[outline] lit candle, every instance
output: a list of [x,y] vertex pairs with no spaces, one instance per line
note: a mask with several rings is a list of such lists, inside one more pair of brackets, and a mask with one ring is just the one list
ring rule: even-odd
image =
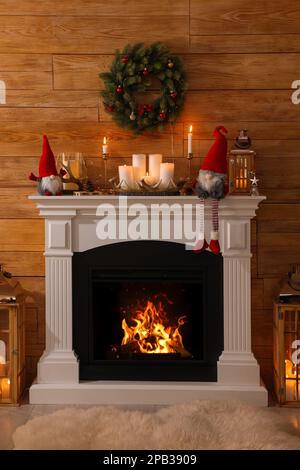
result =
[[107,138],[104,136],[103,140],[102,151],[103,154],[108,154],[108,151]]
[[160,168],[160,178],[161,182],[160,186],[162,189],[166,189],[169,187],[173,180],[174,174],[174,163],[161,163]]
[[4,399],[9,399],[10,397],[10,379],[8,378],[3,378],[1,381],[1,398]]
[[160,178],[160,167],[162,160],[162,155],[160,154],[149,154],[149,172],[150,176],[155,178],[156,182],[158,182]]
[[145,183],[151,186],[155,184],[157,181],[155,177],[149,175],[149,171],[148,173],[147,171],[146,176],[144,176],[144,179],[143,177]]
[[131,166],[124,165],[118,167],[119,174],[120,186],[121,188],[126,190],[133,189],[135,185],[134,186],[133,167]]
[[136,181],[140,181],[144,176],[146,172],[146,155],[144,154],[133,154],[132,157],[132,163],[134,176],[134,180]]
[[188,136],[188,154],[192,154],[192,130],[193,126],[191,124],[189,129]]

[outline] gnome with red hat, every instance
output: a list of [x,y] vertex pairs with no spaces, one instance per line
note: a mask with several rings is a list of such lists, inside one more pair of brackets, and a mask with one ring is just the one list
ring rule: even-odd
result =
[[[195,190],[200,199],[200,229],[199,238],[195,245],[194,250],[197,254],[207,249],[216,254],[220,254],[220,247],[218,239],[219,224],[218,215],[219,200],[225,197],[228,191],[227,180],[227,140],[224,134],[228,131],[222,126],[217,126],[213,133],[215,141],[208,152],[200,169],[195,188]],[[204,228],[204,214],[205,200],[210,197],[212,201],[212,225],[211,238],[209,246],[205,239]]]
[[38,182],[38,190],[39,194],[48,196],[55,195],[63,195],[63,188],[62,177],[65,172],[63,169],[59,175],[57,172],[55,160],[53,153],[49,144],[47,136],[43,135],[43,149],[42,154],[40,158],[39,165],[39,175],[37,178],[32,172],[29,176],[30,180]]

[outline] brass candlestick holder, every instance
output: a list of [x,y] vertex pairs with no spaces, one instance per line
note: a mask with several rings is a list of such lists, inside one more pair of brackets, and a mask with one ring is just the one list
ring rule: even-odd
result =
[[187,179],[189,183],[191,180],[191,162],[193,158],[193,153],[188,153],[186,158],[188,162],[188,175]]
[[102,153],[102,157],[104,164],[104,190],[108,190],[108,186],[107,173],[107,165],[109,154],[107,153]]

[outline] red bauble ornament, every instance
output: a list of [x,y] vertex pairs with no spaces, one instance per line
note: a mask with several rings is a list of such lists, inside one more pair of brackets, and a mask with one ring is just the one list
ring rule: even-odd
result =
[[176,98],[177,96],[177,92],[176,91],[172,91],[171,93],[170,91],[170,95],[172,98]]
[[150,72],[149,71],[146,66],[143,70],[143,74],[144,76],[148,76]]
[[148,113],[153,111],[153,105],[151,104],[147,104],[146,106],[145,104],[145,109]]
[[119,94],[122,94],[124,90],[122,86],[120,85],[119,84],[116,88],[116,92]]
[[114,106],[112,105],[108,105],[106,108],[107,111],[111,113],[114,112]]
[[145,110],[145,106],[141,104],[140,104],[138,108],[138,114],[141,118],[144,114]]
[[129,57],[127,56],[125,56],[121,58],[121,62],[123,63],[127,63],[129,61]]
[[159,114],[160,119],[162,119],[162,120],[166,118],[166,113],[163,111],[162,110]]

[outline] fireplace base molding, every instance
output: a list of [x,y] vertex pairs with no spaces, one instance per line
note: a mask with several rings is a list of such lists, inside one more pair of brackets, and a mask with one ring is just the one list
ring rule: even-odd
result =
[[[252,353],[251,346],[251,238],[250,222],[264,197],[236,196],[229,196],[220,202],[219,218],[220,222],[220,241],[223,257],[224,324],[224,348],[217,365],[217,382],[137,381],[106,380],[92,381],[80,381],[78,360],[73,350],[72,301],[72,258],[74,253],[80,252],[121,241],[119,240],[98,240],[95,229],[98,220],[97,207],[104,203],[115,207],[117,216],[124,216],[122,205],[118,196],[88,196],[79,198],[71,196],[53,197],[52,196],[29,196],[40,210],[40,215],[45,218],[46,298],[46,349],[38,364],[38,380],[30,387],[30,404],[168,404],[200,399],[236,399],[259,405],[267,405],[268,398],[267,392],[260,382],[259,366]],[[126,202],[129,209],[131,205],[142,203],[148,206],[152,204],[192,204],[188,216],[193,219],[198,198],[192,196],[154,197],[141,198],[132,196]],[[208,238],[211,227],[210,211],[207,210],[206,234]],[[169,241],[186,244],[185,238],[172,240],[172,235]]]
[[187,402],[194,400],[238,400],[245,401],[254,405],[263,406],[267,406],[267,393],[264,387],[259,385],[225,385],[219,383],[171,382],[139,382],[101,381],[95,382],[83,382],[71,384],[33,384],[30,389],[30,403],[37,404],[77,404],[84,405],[88,404],[103,405],[164,405]]

